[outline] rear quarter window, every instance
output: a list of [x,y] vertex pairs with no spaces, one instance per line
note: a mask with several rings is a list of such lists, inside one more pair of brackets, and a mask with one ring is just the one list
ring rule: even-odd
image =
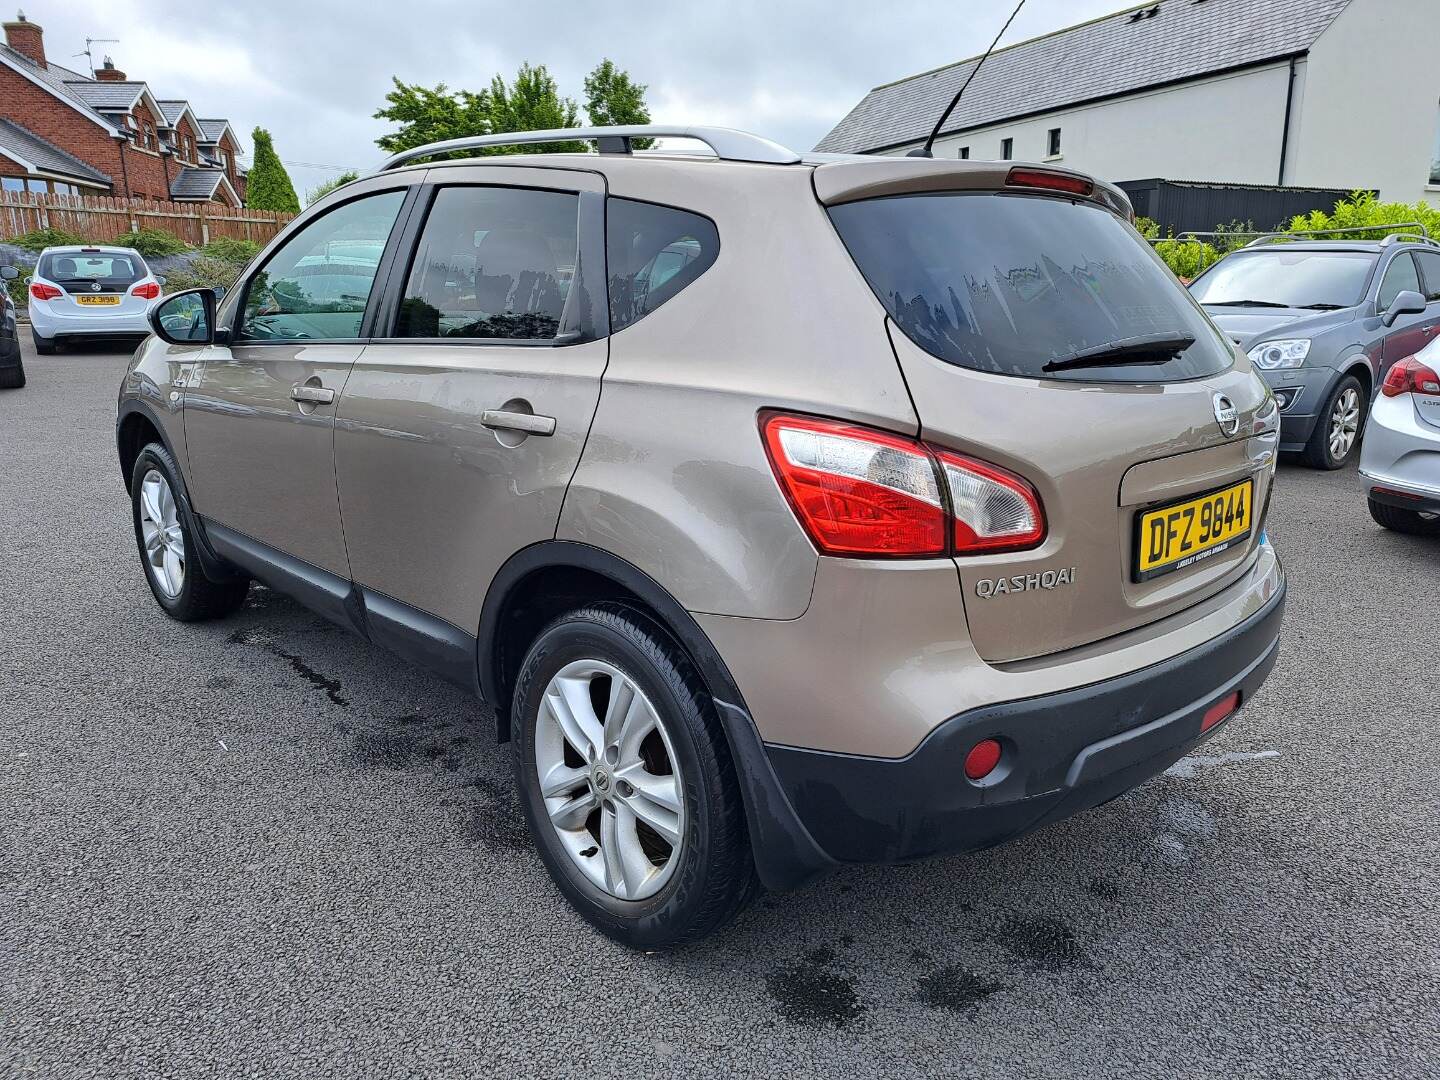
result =
[[616,332],[648,315],[698,279],[714,262],[719,252],[719,237],[714,223],[704,216],[671,207],[612,197],[606,205],[607,268],[611,331]]
[[[1214,375],[1232,364],[1233,352],[1203,312],[1134,230],[1107,209],[1066,199],[1008,193],[939,193],[876,198],[832,207],[829,214],[853,259],[896,324],[919,347],[956,366],[1005,375],[1135,383],[1188,379]],[[1195,342],[1167,362],[1046,371],[1047,365],[1130,339],[1185,335]]]

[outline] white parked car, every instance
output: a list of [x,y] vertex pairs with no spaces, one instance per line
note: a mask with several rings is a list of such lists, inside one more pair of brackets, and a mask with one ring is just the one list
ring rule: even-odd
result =
[[150,305],[161,296],[164,279],[154,276],[138,252],[130,248],[90,245],[46,248],[41,254],[28,288],[28,311],[36,352],[51,355],[63,341],[85,337],[146,336],[151,331],[146,317]]
[[1386,528],[1417,535],[1440,536],[1440,337],[1416,354],[1396,362],[1389,370],[1372,408],[1362,445],[1360,473],[1373,519]]

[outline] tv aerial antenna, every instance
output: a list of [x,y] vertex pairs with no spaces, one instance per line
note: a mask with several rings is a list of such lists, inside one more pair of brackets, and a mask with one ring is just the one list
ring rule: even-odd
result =
[[73,54],[75,57],[86,56],[91,78],[95,78],[96,72],[93,60],[93,45],[100,43],[119,43],[119,39],[95,39],[86,37],[85,41],[86,47],[82,52]]

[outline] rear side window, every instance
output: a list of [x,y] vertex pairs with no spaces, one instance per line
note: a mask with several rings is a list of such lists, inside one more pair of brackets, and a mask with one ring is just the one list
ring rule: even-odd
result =
[[521,188],[469,186],[443,188],[437,192],[415,253],[397,323],[396,337],[529,340],[543,341],[556,339],[576,266],[579,199],[576,194]]
[[1383,311],[1389,308],[1403,291],[1421,292],[1421,286],[1413,258],[1408,252],[1403,252],[1393,259],[1385,272],[1378,296],[1378,309]]
[[695,281],[714,263],[719,251],[719,238],[715,225],[708,218],[675,208],[620,198],[609,198],[607,205],[607,257],[611,332],[616,332],[646,316]]
[[[1138,234],[1107,209],[1057,198],[995,193],[942,193],[878,198],[833,207],[829,212],[852,257],[900,329],[916,344],[941,360],[970,369],[1009,375],[1126,382],[1179,380],[1213,375],[1230,366],[1234,355],[1205,315]],[[1045,370],[1082,353],[1142,338],[1181,338],[1194,339],[1171,360],[1120,366]]]
[[136,282],[148,272],[138,255],[103,253],[66,252],[46,254],[37,269],[39,277],[63,286],[80,285],[124,286]]

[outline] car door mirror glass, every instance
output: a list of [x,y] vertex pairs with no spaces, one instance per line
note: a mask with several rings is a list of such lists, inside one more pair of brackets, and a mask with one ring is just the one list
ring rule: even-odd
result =
[[1425,312],[1427,304],[1425,298],[1421,293],[1411,290],[1404,290],[1398,294],[1394,300],[1384,312],[1383,321],[1386,326],[1392,326],[1400,316],[1408,314],[1421,314]]
[[155,280],[159,286],[164,286],[167,279],[163,276],[156,276]]
[[150,314],[151,325],[159,337],[173,344],[209,344],[214,340],[215,294],[209,288],[178,293],[153,308]]
[[0,279],[7,280],[14,280],[19,277],[19,272],[14,266],[0,266]]

